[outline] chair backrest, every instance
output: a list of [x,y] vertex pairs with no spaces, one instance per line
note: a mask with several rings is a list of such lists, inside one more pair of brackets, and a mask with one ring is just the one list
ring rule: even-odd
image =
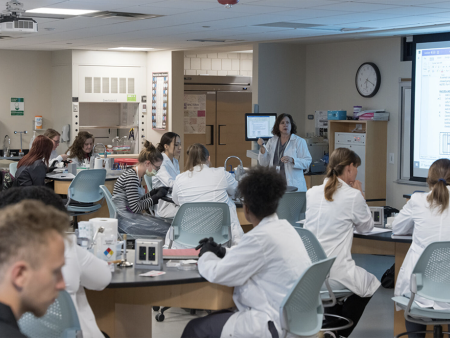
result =
[[71,298],[68,292],[63,290],[55,301],[48,309],[46,313],[43,317],[39,318],[30,313],[25,313],[18,322],[19,326],[22,333],[31,338],[82,338],[82,333],[77,313]]
[[106,200],[108,206],[110,218],[118,219],[117,218],[117,207],[116,207],[114,202],[113,202],[111,193],[105,185],[100,185],[100,189],[101,189]]
[[190,247],[194,247],[198,245],[199,240],[208,237],[213,237],[216,243],[231,245],[231,227],[230,212],[228,204],[215,202],[200,202],[198,203],[184,203],[178,210],[172,223],[174,230],[174,242]]
[[153,190],[152,189],[152,177],[148,176],[149,175],[144,175],[144,179],[146,183],[147,189],[149,191]]
[[327,256],[323,249],[321,245],[313,233],[306,229],[297,227],[294,227],[300,236],[311,260],[313,264],[314,263],[327,259]]
[[291,225],[295,226],[297,221],[299,221],[302,213],[305,213],[306,205],[306,192],[286,192],[280,200],[278,207],[276,212],[280,220],[281,219],[286,219]]
[[12,175],[15,177],[17,169],[18,162],[13,162],[15,163],[10,163],[9,166],[9,171],[11,174]]
[[283,300],[279,310],[282,329],[295,335],[304,336],[313,336],[321,329],[323,317],[323,307],[320,295],[321,287],[333,264],[335,257],[314,263],[306,270]]
[[89,170],[85,170],[78,173],[71,183],[68,190],[68,197],[70,200],[74,200],[78,202],[89,203],[93,203],[99,201],[103,198],[103,193],[99,186],[105,184],[106,173],[106,169],[93,169]]
[[411,291],[420,296],[433,300],[447,303],[450,302],[450,241],[443,242],[435,242],[428,245],[423,252],[413,269],[411,281]]

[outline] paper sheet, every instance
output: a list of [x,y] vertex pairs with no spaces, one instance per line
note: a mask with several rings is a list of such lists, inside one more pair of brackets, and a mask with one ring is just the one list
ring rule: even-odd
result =
[[391,232],[393,230],[386,228],[380,228],[374,227],[371,232],[367,233],[360,233],[355,230],[354,233],[357,234],[366,236],[370,235],[374,235],[387,232]]

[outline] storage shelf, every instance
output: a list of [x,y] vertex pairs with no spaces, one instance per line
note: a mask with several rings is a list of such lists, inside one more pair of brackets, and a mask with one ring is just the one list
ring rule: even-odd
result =
[[116,126],[80,126],[79,129],[125,129],[138,128],[138,125],[126,126],[118,126],[114,125]]

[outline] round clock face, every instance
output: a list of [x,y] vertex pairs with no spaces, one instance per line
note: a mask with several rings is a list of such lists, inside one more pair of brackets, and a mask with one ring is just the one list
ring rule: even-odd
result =
[[360,95],[364,97],[372,97],[378,92],[381,82],[381,78],[379,70],[377,66],[373,63],[363,63],[359,68],[356,74],[355,81],[356,87]]

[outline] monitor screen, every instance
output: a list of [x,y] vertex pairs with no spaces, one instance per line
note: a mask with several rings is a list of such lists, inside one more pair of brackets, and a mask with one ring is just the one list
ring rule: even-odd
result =
[[257,114],[247,113],[245,117],[245,137],[246,141],[256,141],[260,138],[267,139],[271,138],[273,136],[271,132],[277,117],[277,113]]

